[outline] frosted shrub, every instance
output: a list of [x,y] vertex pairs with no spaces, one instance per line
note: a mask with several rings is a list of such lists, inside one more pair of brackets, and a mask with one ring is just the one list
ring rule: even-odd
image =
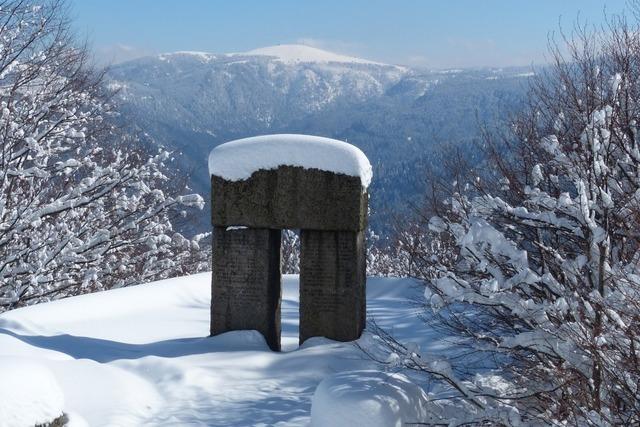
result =
[[203,199],[197,195],[185,196],[171,195],[163,169],[169,153],[161,152],[149,155],[135,139],[126,136],[109,122],[113,111],[107,100],[109,94],[104,92],[100,75],[88,67],[86,50],[75,45],[69,31],[63,2],[52,0],[40,2],[4,1],[0,10],[0,311],[53,298],[138,283],[181,273],[189,266],[187,260],[196,258],[202,235],[190,240],[173,231],[170,219],[178,216],[185,206],[203,207]]
[[424,279],[430,288],[425,292],[427,310],[442,313],[441,320],[460,335],[471,354],[483,354],[497,370],[475,377],[454,359],[450,365],[414,351],[387,336],[400,364],[446,382],[453,392],[451,400],[438,402],[428,422],[466,423],[588,425],[632,425],[640,422],[640,269],[640,135],[640,31],[622,18],[613,18],[607,31],[591,34],[578,29],[568,40],[569,58],[564,58],[559,49],[552,50],[553,65],[534,80],[527,109],[513,123],[512,132],[503,139],[490,134],[485,141],[490,173],[479,174],[459,162],[456,169],[462,173],[440,192],[448,194],[430,209],[435,215],[411,232],[412,241],[436,241],[448,250],[436,251],[424,246],[405,249],[412,261],[411,274]]

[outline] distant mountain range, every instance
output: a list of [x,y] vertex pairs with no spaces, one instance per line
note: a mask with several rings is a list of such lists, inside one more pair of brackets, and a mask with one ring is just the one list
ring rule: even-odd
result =
[[[374,228],[384,230],[389,208],[401,208],[415,198],[421,188],[425,168],[439,165],[438,158],[439,147],[446,143],[468,148],[478,135],[479,123],[496,123],[521,105],[530,70],[521,68],[429,71],[379,63],[337,54],[302,45],[278,45],[244,53],[216,54],[197,52],[177,52],[142,58],[113,66],[108,75],[109,85],[118,89],[123,119],[136,125],[157,143],[175,152],[182,172],[190,173],[190,187],[206,196],[210,193],[206,157],[212,148],[231,139],[270,133],[301,133],[325,136],[347,141],[363,149],[374,166],[374,181],[371,188]],[[206,216],[199,229],[209,228]]]

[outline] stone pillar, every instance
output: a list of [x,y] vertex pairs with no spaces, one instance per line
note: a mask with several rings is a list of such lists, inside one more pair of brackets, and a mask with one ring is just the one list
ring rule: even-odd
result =
[[279,352],[281,331],[280,320],[281,282],[280,259],[281,230],[261,228],[240,228],[215,226],[213,236],[213,260],[211,317],[210,334],[215,335],[232,330],[256,330],[262,333],[271,349]]
[[350,341],[359,338],[365,326],[366,312],[366,297],[365,293],[366,267],[364,236],[364,231],[331,231],[301,230],[300,279],[300,344],[310,337],[321,336],[339,341]]

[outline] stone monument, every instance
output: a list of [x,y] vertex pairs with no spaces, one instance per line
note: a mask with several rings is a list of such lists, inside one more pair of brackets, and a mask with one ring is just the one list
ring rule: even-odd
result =
[[212,193],[213,256],[211,319],[211,334],[216,335],[227,331],[252,329],[261,332],[272,350],[280,350],[280,312],[281,290],[280,253],[281,229],[300,229],[301,246],[300,261],[300,343],[316,335],[340,341],[356,340],[365,328],[366,310],[365,284],[366,254],[364,233],[367,223],[368,199],[367,188],[371,178],[371,167],[365,155],[357,148],[341,141],[303,135],[269,135],[233,141],[214,148],[209,158]]

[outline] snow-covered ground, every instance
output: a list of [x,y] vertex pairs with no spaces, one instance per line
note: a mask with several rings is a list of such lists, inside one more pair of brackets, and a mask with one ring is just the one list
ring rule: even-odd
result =
[[[64,395],[64,411],[69,414],[72,426],[206,425],[210,426],[309,425],[312,398],[319,383],[330,375],[359,370],[379,369],[352,343],[339,343],[320,338],[311,339],[298,349],[298,276],[285,276],[282,309],[283,353],[271,352],[258,332],[241,331],[209,338],[210,272],[192,276],[71,298],[16,310],[0,315],[0,361],[19,359],[26,363],[34,363],[52,372]],[[431,353],[441,353],[447,349],[446,339],[429,330],[415,315],[417,309],[407,300],[420,291],[413,281],[401,279],[369,278],[367,285],[368,316],[403,340],[413,341]],[[372,340],[372,336],[366,332],[360,340],[364,346]],[[331,391],[336,385],[334,379],[324,387]]]

